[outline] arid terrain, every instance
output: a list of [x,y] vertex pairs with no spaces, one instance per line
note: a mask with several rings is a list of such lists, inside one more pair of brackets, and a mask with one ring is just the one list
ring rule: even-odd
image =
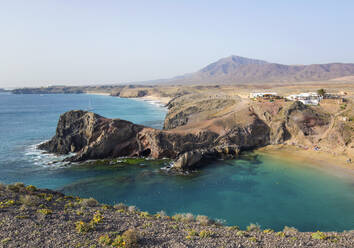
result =
[[117,204],[113,206],[100,204],[94,199],[83,199],[78,197],[68,196],[53,191],[37,189],[33,186],[26,186],[20,183],[10,185],[0,185],[0,247],[88,247],[92,248],[105,247],[173,247],[177,248],[188,247],[225,247],[269,247],[342,247],[348,248],[354,246],[354,231],[336,232],[300,232],[294,228],[284,227],[283,231],[276,232],[270,229],[262,230],[257,225],[252,224],[243,230],[236,226],[225,227],[205,216],[194,216],[190,214],[176,214],[170,217],[162,211],[155,214],[143,212],[132,206],[127,206],[123,204]]
[[[127,86],[108,91],[96,89],[96,93],[109,93],[113,96],[151,100],[160,100],[165,103],[168,110],[162,131],[126,123],[114,121],[95,115],[89,116],[85,113],[68,113],[62,116],[62,123],[73,123],[70,127],[66,126],[66,131],[59,132],[50,143],[41,145],[41,149],[56,153],[65,154],[69,152],[77,152],[72,161],[80,161],[91,159],[113,158],[119,156],[140,156],[156,158],[168,157],[176,160],[175,167],[191,168],[204,158],[217,157],[236,157],[238,153],[246,150],[259,148],[270,145],[286,145],[298,151],[308,151],[303,154],[313,154],[314,159],[320,158],[323,153],[330,154],[334,161],[338,159],[338,164],[352,168],[350,161],[354,154],[354,122],[353,97],[354,89],[351,83],[341,83],[312,83],[265,86],[230,86],[226,85],[206,86]],[[323,99],[318,106],[305,105],[299,102],[290,101],[285,99],[253,99],[249,97],[251,92],[275,92],[281,97],[304,92],[315,92],[323,87],[328,94],[339,98],[333,99]],[[83,121],[79,126],[75,124],[77,120],[87,120],[91,121]],[[130,125],[132,132],[123,132]],[[77,136],[77,132],[83,135]],[[57,131],[61,129],[59,125]]]

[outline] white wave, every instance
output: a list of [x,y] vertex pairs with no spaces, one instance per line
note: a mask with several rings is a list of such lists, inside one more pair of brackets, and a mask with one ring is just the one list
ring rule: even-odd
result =
[[46,152],[37,148],[37,146],[47,141],[45,141],[38,144],[34,144],[27,147],[24,152],[25,159],[31,162],[35,165],[40,167],[51,168],[62,168],[62,167],[67,165],[69,163],[67,162],[63,162],[64,159],[73,155],[74,154],[62,155],[57,155],[49,153]]
[[141,98],[130,98],[137,101],[142,101],[147,103],[153,105],[163,108],[166,108],[164,103],[161,102],[157,100],[153,100]]

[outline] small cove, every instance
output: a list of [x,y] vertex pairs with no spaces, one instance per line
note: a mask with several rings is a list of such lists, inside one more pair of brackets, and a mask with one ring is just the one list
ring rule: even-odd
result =
[[237,160],[210,162],[201,170],[188,176],[167,175],[159,169],[168,162],[147,160],[131,164],[104,166],[72,166],[68,167],[58,164],[48,165],[48,162],[58,160],[55,156],[42,154],[34,149],[36,144],[50,138],[54,134],[59,114],[72,109],[86,109],[90,101],[94,112],[110,118],[120,118],[161,129],[166,110],[160,106],[134,100],[94,95],[20,95],[0,94],[0,181],[5,183],[22,182],[61,191],[65,193],[85,197],[94,197],[103,202],[112,204],[120,202],[136,206],[145,211],[156,212],[163,209],[169,214],[188,212],[205,215],[224,220],[229,225],[238,225],[243,228],[250,223],[258,223],[264,228],[282,229],[284,225],[293,226],[302,231],[322,230],[327,231],[340,231],[354,228],[354,183],[352,179],[333,176],[313,166],[282,161],[269,156],[252,153],[247,153]]

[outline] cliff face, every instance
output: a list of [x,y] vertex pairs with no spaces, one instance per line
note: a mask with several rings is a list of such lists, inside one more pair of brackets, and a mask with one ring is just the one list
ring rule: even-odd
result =
[[[84,111],[70,111],[61,115],[55,135],[51,140],[39,146],[39,148],[53,153],[66,154],[72,152],[77,154],[67,159],[71,161],[81,161],[92,159],[114,158],[125,156],[133,157],[168,158],[175,159],[174,168],[184,169],[193,168],[201,159],[220,157],[232,158],[237,156],[240,151],[265,146],[271,144],[295,144],[303,146],[311,146],[330,143],[339,136],[345,142],[346,131],[340,131],[340,125],[331,124],[331,116],[318,108],[307,106],[299,102],[245,102],[237,98],[233,99],[214,99],[190,96],[194,101],[184,101],[177,98],[169,104],[170,110],[165,120],[165,130],[159,130],[135,124],[119,119],[108,119],[93,113]],[[185,108],[190,110],[184,112]]]
[[[233,157],[237,155],[240,149],[243,149],[265,145],[269,142],[268,137],[269,129],[264,122],[253,116],[250,122],[245,125],[237,125],[226,130],[221,128],[215,129],[213,123],[208,127],[200,128],[193,128],[189,130],[158,130],[134,124],[130,122],[118,119],[108,119],[93,113],[84,111],[70,111],[60,116],[57,129],[55,136],[49,141],[40,145],[39,148],[53,153],[64,154],[74,152],[77,154],[67,160],[73,161],[81,161],[91,159],[113,158],[124,156],[138,156],[156,158],[161,158],[166,157],[175,159],[188,152],[194,151],[198,153],[200,158],[209,157]],[[191,154],[186,154],[189,160]],[[181,167],[185,167],[184,163]]]

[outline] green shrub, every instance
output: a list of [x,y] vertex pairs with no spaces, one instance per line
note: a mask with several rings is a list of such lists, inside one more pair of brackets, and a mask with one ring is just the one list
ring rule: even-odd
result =
[[77,221],[75,224],[75,228],[78,233],[85,233],[90,231],[93,230],[93,226],[88,223],[87,223],[83,221]]
[[311,237],[314,239],[320,240],[324,240],[328,238],[329,237],[322,232],[318,231],[316,232],[311,234]]
[[257,242],[257,238],[255,237],[251,237],[247,240],[250,240],[252,242]]
[[118,235],[113,241],[111,245],[113,246],[111,247],[118,248],[124,248],[125,246],[125,241],[124,241],[122,236],[120,235]]
[[112,241],[108,235],[109,234],[104,234],[106,235],[101,235],[98,240],[99,244],[106,246],[110,245],[112,242]]
[[37,188],[36,187],[32,185],[28,185],[26,188],[27,191],[32,192],[38,191],[37,190]]
[[94,225],[95,225],[102,222],[103,221],[103,217],[101,213],[98,211],[96,211],[94,215],[92,221],[91,219],[91,224]]
[[70,202],[69,202],[64,205],[64,209],[74,208],[74,203]]
[[268,234],[270,234],[274,232],[274,230],[270,229],[265,229],[263,232],[263,233]]
[[9,238],[5,238],[1,240],[2,245],[3,244],[6,244],[11,241],[11,238],[7,237]]
[[348,104],[342,104],[344,105],[340,105],[341,110],[342,110],[346,109],[347,105]]
[[246,232],[244,231],[239,231],[235,234],[238,236],[242,236],[240,237],[245,236],[246,236]]
[[277,232],[276,235],[280,237],[284,237],[287,235],[283,232]]
[[187,235],[186,238],[186,239],[190,239],[189,240],[193,238],[194,237],[198,236],[199,235],[198,232],[194,231],[196,230],[190,229],[192,230],[189,230]]
[[199,237],[204,238],[212,237],[213,233],[213,232],[206,230],[202,230],[201,232],[200,230]]
[[180,222],[181,221],[183,217],[182,214],[176,214],[172,216],[172,219],[178,222]]
[[54,212],[50,209],[38,209],[37,212],[42,214],[46,216],[47,215],[49,215],[53,213]]
[[229,230],[236,231],[240,230],[240,227],[236,225],[228,227]]
[[140,212],[140,216],[144,218],[148,218],[152,216],[147,212],[145,211],[146,212],[142,212],[144,211]]
[[103,204],[105,205],[101,205],[103,206],[101,207],[103,210],[107,210],[111,208],[111,206],[107,204]]
[[170,227],[175,230],[178,230],[179,229],[178,225],[171,225]]
[[1,202],[0,203],[0,209],[3,208],[9,207],[14,205],[17,203],[13,200],[9,200]]

